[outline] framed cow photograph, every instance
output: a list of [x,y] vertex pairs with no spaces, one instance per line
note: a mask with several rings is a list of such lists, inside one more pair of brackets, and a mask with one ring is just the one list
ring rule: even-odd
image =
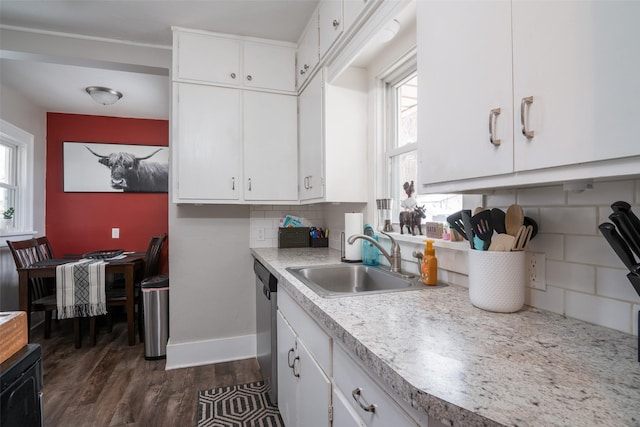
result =
[[169,148],[164,146],[134,145],[78,142],[63,142],[64,192],[122,192],[129,193],[168,192]]

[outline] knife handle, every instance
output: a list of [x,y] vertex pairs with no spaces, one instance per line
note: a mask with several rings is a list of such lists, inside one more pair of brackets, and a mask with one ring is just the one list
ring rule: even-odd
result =
[[640,235],[636,231],[626,213],[618,211],[613,213],[609,215],[609,220],[610,218],[619,230],[621,235],[628,245],[631,250],[638,256],[640,256]]
[[599,225],[599,229],[609,244],[613,249],[620,259],[630,271],[631,271],[635,264],[636,264],[634,256],[628,246],[612,224],[607,222]]

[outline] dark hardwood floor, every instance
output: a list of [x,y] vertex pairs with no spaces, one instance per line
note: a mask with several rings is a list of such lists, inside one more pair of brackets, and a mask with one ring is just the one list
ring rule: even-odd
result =
[[262,377],[256,359],[250,359],[204,366],[165,371],[165,360],[150,361],[144,360],[144,343],[127,346],[126,323],[123,318],[114,324],[112,333],[107,333],[105,322],[98,322],[99,327],[96,347],[89,347],[87,334],[88,326],[84,324],[82,348],[74,349],[72,321],[68,320],[52,324],[51,339],[44,340],[42,326],[32,331],[32,341],[41,344],[43,353],[44,385],[44,411],[46,427],[125,426],[195,426],[197,421],[197,391],[217,387],[259,381]]

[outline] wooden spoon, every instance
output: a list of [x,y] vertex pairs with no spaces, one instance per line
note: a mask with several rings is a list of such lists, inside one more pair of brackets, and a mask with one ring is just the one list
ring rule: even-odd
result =
[[523,226],[524,220],[524,214],[523,210],[521,206],[516,204],[511,204],[508,208],[505,215],[505,226],[507,234],[511,235],[515,237],[518,233],[519,229]]

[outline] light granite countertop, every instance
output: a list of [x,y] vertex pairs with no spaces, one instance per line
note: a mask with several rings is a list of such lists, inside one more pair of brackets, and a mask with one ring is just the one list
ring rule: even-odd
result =
[[266,248],[250,250],[279,280],[279,289],[287,291],[299,303],[337,340],[341,341],[364,365],[402,399],[412,406],[447,425],[460,426],[640,426],[640,364],[637,360],[637,337],[527,306],[515,314],[488,313],[470,304],[467,288],[454,285],[385,294],[322,298],[286,271],[286,267],[340,263],[340,252],[331,249],[309,248],[288,249]]

